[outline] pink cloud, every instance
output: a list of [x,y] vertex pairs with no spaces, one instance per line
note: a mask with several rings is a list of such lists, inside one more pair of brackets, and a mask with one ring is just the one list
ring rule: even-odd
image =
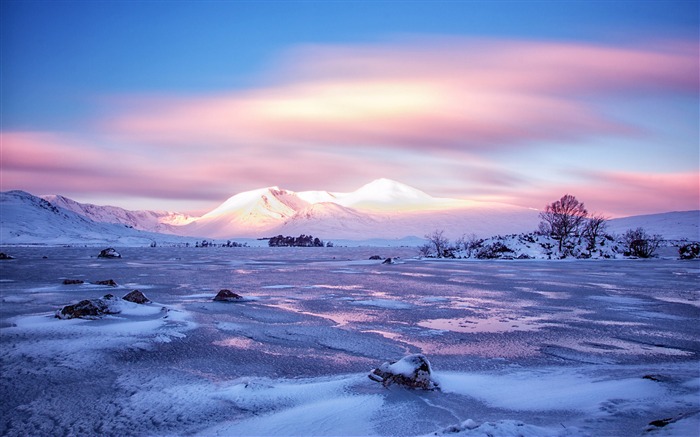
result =
[[292,181],[296,190],[316,189],[318,179],[339,181],[324,188],[339,189],[344,188],[342,175],[351,175],[359,184],[386,174],[386,165],[365,160],[362,156],[332,156],[322,151],[292,150],[281,148],[263,149],[252,147],[233,150],[226,149],[205,153],[197,149],[190,149],[188,153],[167,153],[161,149],[140,145],[116,148],[103,146],[98,139],[88,142],[84,139],[66,134],[30,132],[0,132],[2,181],[2,190],[21,189],[37,194],[70,194],[75,195],[97,193],[142,197],[220,201],[237,192],[271,185],[269,175],[273,171],[278,181]]
[[210,144],[307,145],[368,147],[474,149],[511,146],[532,141],[570,141],[601,134],[630,134],[640,129],[604,116],[589,102],[590,98],[605,98],[673,91],[698,93],[697,43],[678,42],[667,46],[665,51],[628,47],[614,47],[567,43],[487,40],[436,39],[409,43],[356,46],[313,46],[292,51],[273,73],[278,81],[256,89],[199,97],[148,98],[106,122],[108,128],[126,136],[156,142],[206,142]]
[[564,194],[568,193],[574,195],[585,204],[590,212],[598,212],[611,217],[615,217],[671,211],[700,210],[700,171],[673,173],[611,172],[590,172],[583,174],[581,182],[558,185],[555,189],[551,187],[538,188],[536,187],[502,196],[499,200],[541,209],[546,205],[558,199]]

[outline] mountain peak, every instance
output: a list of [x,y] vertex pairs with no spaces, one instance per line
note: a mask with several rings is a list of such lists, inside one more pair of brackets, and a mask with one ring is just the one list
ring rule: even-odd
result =
[[435,203],[435,199],[429,195],[419,190],[399,182],[385,178],[381,178],[375,180],[344,196],[339,199],[339,203],[344,206],[361,209],[392,211],[405,210],[413,210],[428,207]]

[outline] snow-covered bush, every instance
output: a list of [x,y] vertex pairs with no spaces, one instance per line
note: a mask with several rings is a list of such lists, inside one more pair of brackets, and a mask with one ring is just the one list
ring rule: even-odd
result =
[[661,236],[657,235],[650,235],[641,227],[634,230],[630,229],[623,235],[622,239],[625,246],[624,255],[639,258],[648,258],[653,257],[662,240]]
[[505,256],[511,256],[515,252],[500,241],[495,242],[480,248],[476,253],[476,259],[491,259],[502,258]]
[[679,255],[680,259],[691,259],[700,258],[700,243],[697,242],[684,245],[679,248]]

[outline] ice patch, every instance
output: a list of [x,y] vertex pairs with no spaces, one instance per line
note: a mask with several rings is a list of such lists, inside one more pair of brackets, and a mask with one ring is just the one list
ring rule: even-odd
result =
[[600,404],[611,399],[631,401],[640,403],[665,394],[665,389],[654,382],[643,378],[609,380],[590,377],[574,370],[549,368],[539,371],[515,372],[495,375],[491,374],[440,372],[437,377],[444,392],[455,393],[473,397],[496,407],[517,411],[577,410],[593,413],[598,411]]
[[412,305],[404,302],[387,299],[374,299],[370,300],[366,300],[356,301],[350,302],[354,305],[372,306],[387,309],[409,309],[415,307]]
[[34,300],[33,298],[21,296],[12,295],[10,296],[6,296],[2,298],[2,302],[7,303],[26,303],[30,302]]

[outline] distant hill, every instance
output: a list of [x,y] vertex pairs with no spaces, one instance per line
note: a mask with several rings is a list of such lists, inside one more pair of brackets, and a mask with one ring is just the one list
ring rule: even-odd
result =
[[0,245],[17,244],[67,245],[72,244],[102,245],[107,244],[123,246],[146,246],[155,241],[162,243],[166,241],[177,242],[192,241],[182,237],[144,232],[122,224],[106,223],[97,222],[67,209],[55,205],[46,200],[23,191],[10,191],[0,193]]
[[276,187],[270,187],[236,194],[213,210],[182,228],[181,233],[189,235],[205,235],[218,238],[267,236],[282,234],[286,235],[311,234],[327,239],[339,239],[362,240],[376,238],[400,238],[408,236],[422,236],[439,227],[455,238],[464,233],[476,233],[484,237],[497,233],[524,232],[536,229],[539,220],[537,210],[493,202],[481,202],[433,197],[419,190],[389,179],[378,179],[350,193],[333,193],[326,191],[310,191],[298,193]]
[[103,223],[115,223],[125,225],[140,230],[159,233],[167,233],[174,234],[178,232],[178,225],[183,225],[195,219],[184,214],[162,211],[152,211],[148,210],[132,211],[113,206],[102,206],[86,203],[80,203],[60,195],[48,195],[41,197],[56,206],[76,213],[93,221]]
[[634,216],[609,220],[607,226],[609,233],[618,234],[623,234],[626,230],[641,227],[651,234],[658,234],[669,240],[678,239],[687,239],[693,241],[700,241],[700,210],[691,211],[671,212],[655,214]]
[[[200,218],[178,213],[159,211],[130,211],[122,208],[81,203],[59,195],[39,197],[20,191],[3,192],[0,198],[2,229],[0,244],[83,244],[100,241],[129,242],[140,245],[153,241],[195,241],[192,239],[254,239],[279,235],[313,235],[325,240],[397,241],[407,238],[417,241],[434,230],[443,230],[447,238],[454,239],[466,234],[484,238],[500,235],[527,233],[536,230],[540,221],[537,210],[507,204],[432,197],[424,192],[392,180],[378,179],[350,193],[319,191],[294,192],[274,186],[236,194]],[[666,239],[700,240],[700,211],[685,211],[620,218],[608,221],[608,233],[620,235],[627,230],[642,227],[649,233],[662,235]]]

